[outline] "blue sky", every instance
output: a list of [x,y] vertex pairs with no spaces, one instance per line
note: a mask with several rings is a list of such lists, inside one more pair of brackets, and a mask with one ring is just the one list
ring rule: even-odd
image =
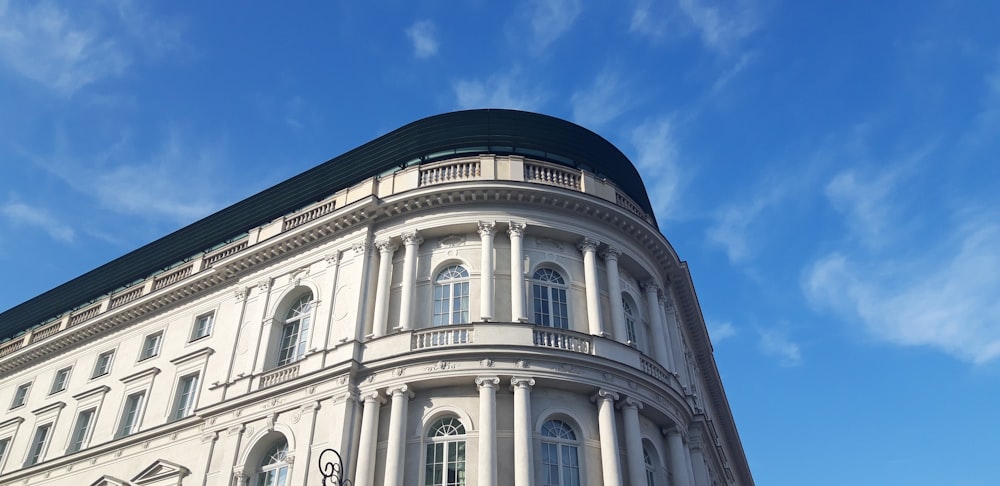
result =
[[1000,483],[994,434],[1000,427],[1000,162],[1000,3],[947,1],[875,2],[808,2],[741,0],[435,2],[419,1],[289,3],[252,2],[0,1],[0,309],[6,309],[197,219],[413,120],[458,108],[500,107],[533,110],[575,121],[603,135],[624,151],[643,173],[663,232],[690,266],[752,472],[760,485],[991,485]]

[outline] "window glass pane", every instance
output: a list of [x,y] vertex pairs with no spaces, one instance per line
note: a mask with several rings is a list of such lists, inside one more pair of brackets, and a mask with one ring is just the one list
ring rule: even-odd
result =
[[78,416],[69,448],[68,452],[75,452],[82,449],[86,440],[95,412],[94,408],[89,410],[82,411]]

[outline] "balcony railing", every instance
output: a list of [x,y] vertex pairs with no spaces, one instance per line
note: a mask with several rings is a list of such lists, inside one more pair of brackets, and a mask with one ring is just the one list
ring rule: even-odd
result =
[[261,376],[260,381],[259,388],[262,389],[295,379],[299,374],[299,363],[285,366],[267,373]]
[[593,347],[593,342],[591,338],[580,336],[570,332],[564,332],[552,330],[545,330],[537,329],[533,331],[533,343],[537,346],[541,346],[582,353],[591,354]]
[[418,350],[428,348],[469,344],[474,343],[474,330],[471,328],[464,328],[446,329],[436,329],[428,331],[415,332],[412,337],[411,350]]

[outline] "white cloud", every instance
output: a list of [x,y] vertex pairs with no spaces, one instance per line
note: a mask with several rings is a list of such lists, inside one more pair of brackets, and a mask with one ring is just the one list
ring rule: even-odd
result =
[[483,80],[459,80],[453,84],[453,89],[456,99],[456,104],[459,109],[486,108],[503,108],[533,111],[539,111],[546,98],[545,94],[538,90],[521,84],[521,80],[516,71],[505,75],[496,75]]
[[890,207],[889,200],[898,177],[896,172],[889,171],[879,174],[859,175],[855,170],[847,170],[836,175],[825,187],[825,194],[833,207],[844,216],[853,233],[865,244],[871,247],[881,247],[889,237],[890,215]]
[[789,183],[785,180],[771,180],[762,191],[754,195],[750,201],[743,201],[726,206],[720,209],[715,216],[714,221],[708,229],[706,235],[709,242],[723,247],[730,262],[734,264],[744,263],[756,253],[759,235],[755,230],[762,214],[775,207],[787,198],[790,190]]
[[764,354],[778,358],[780,366],[791,367],[801,365],[802,359],[801,352],[799,344],[790,339],[786,331],[778,329],[758,330],[759,338],[759,345],[760,349]]
[[735,336],[739,331],[733,326],[731,322],[726,321],[724,322],[710,322],[708,326],[710,338],[714,344],[716,344]]
[[813,262],[804,272],[803,291],[813,304],[836,312],[851,321],[859,321],[867,332],[876,339],[897,345],[933,347],[966,361],[982,364],[1000,357],[1000,273],[1000,227],[998,215],[993,213],[971,218],[953,228],[941,228],[942,233],[951,235],[933,249],[921,255],[904,258],[863,258],[842,252],[829,253]]
[[413,44],[414,54],[418,59],[424,59],[434,55],[438,52],[439,44],[436,35],[436,29],[434,23],[428,20],[422,20],[415,23],[404,31]]
[[44,209],[30,206],[17,202],[11,202],[0,207],[0,212],[13,223],[23,225],[35,227],[47,232],[53,239],[65,242],[72,242],[75,237],[75,232],[71,227],[63,223]]
[[631,15],[629,31],[656,40],[668,37],[679,37],[695,33],[708,49],[724,54],[730,54],[738,50],[739,44],[759,28],[759,11],[753,0],[738,0],[734,2],[723,2],[715,0],[676,0],[676,2],[654,2],[650,0],[641,0],[636,3]]
[[632,130],[631,140],[636,152],[632,159],[646,184],[653,208],[659,220],[670,219],[679,213],[678,206],[686,175],[682,172],[678,159],[678,150],[673,134],[672,122],[668,117],[645,122]]
[[[582,10],[582,0],[534,0],[530,2],[530,9],[517,16],[515,21],[508,26],[509,34],[519,43],[525,36],[528,44],[529,50],[536,54],[544,54],[554,42],[569,31]],[[527,24],[530,28],[529,35],[524,36],[522,28]]]
[[615,119],[628,109],[630,98],[627,93],[627,86],[622,80],[619,74],[609,70],[604,70],[596,77],[591,85],[584,89],[574,92],[571,99],[573,110],[573,120],[582,126],[591,127],[598,127]]

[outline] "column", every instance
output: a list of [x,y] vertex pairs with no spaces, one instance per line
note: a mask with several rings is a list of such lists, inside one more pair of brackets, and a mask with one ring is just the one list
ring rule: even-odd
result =
[[614,401],[620,397],[617,393],[607,390],[601,389],[591,398],[598,404],[599,434],[602,462],[603,485],[622,485],[621,467],[618,452],[617,433],[614,412]]
[[375,245],[378,250],[380,255],[373,322],[373,337],[377,338],[385,335],[387,327],[388,304],[389,300],[390,284],[390,279],[393,255],[398,246],[386,238],[385,240],[376,241]]
[[679,377],[686,376],[686,367],[684,351],[680,331],[677,325],[675,307],[672,299],[668,294],[662,302],[664,313],[664,322],[669,338],[673,369],[671,371]]
[[622,254],[620,250],[614,247],[608,247],[602,254],[606,263],[611,317],[612,318],[614,338],[620,342],[627,343],[628,339],[621,295],[622,295],[618,263],[618,257]]
[[584,262],[584,271],[589,327],[591,335],[604,335],[602,328],[597,273],[596,252],[600,242],[587,238],[577,245],[583,254]]
[[494,292],[493,238],[495,230],[495,223],[480,221],[478,231],[481,237],[481,293],[480,302],[481,306],[480,317],[483,321],[489,321],[493,319],[494,315],[494,302],[493,300]]
[[674,486],[691,486],[688,474],[688,468],[686,464],[686,454],[681,431],[675,426],[665,430],[667,436],[670,464],[670,469],[673,479],[671,483]]
[[478,486],[496,486],[497,482],[496,413],[496,391],[500,381],[497,376],[484,376],[476,378],[475,382],[478,387],[480,404],[479,417],[480,428],[479,435]]
[[636,486],[646,485],[644,458],[639,418],[639,411],[643,407],[642,403],[631,397],[627,397],[621,405],[624,423],[629,484]]
[[533,378],[513,377],[511,383],[514,393],[514,467],[515,473],[514,486],[532,486],[534,465],[532,450],[532,432],[530,402],[530,391],[535,382]]
[[363,407],[362,425],[360,435],[359,452],[357,457],[355,482],[356,486],[374,486],[375,460],[380,406],[383,400],[379,392],[375,391],[362,395]]
[[392,486],[403,486],[404,461],[406,438],[406,427],[408,408],[408,401],[415,395],[409,390],[407,384],[387,389],[387,394],[391,396],[391,403],[384,485]]
[[416,231],[408,233],[404,233],[401,237],[404,244],[404,262],[401,293],[401,300],[399,320],[399,328],[404,331],[409,330],[413,328],[413,304],[416,282],[417,251],[423,240]]
[[665,336],[662,315],[660,311],[658,295],[659,287],[654,281],[648,281],[643,284],[642,288],[645,293],[649,317],[650,327],[654,336],[650,336],[653,345],[652,347],[657,360],[664,367],[670,366],[670,361],[667,349],[668,343]]
[[511,259],[510,263],[511,273],[511,320],[515,322],[524,322],[528,320],[524,308],[525,303],[524,290],[524,269],[523,238],[526,224],[514,222],[510,222],[508,231],[511,247]]
[[695,422],[688,431],[690,456],[691,460],[691,465],[693,472],[693,477],[695,484],[710,484],[708,473],[702,449],[702,445],[700,423]]

